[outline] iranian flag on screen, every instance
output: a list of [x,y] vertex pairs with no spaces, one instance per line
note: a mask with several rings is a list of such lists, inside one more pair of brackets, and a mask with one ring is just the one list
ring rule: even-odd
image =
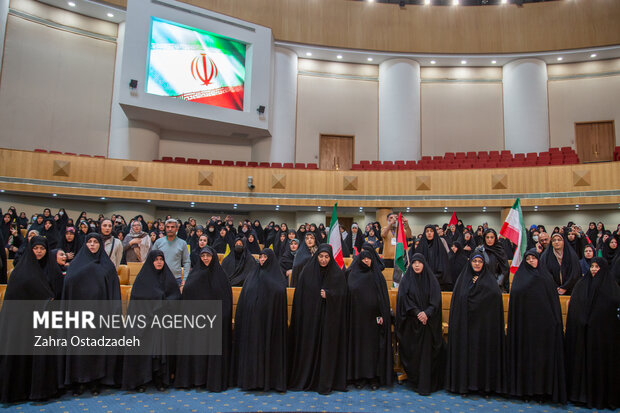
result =
[[515,273],[519,266],[525,253],[526,247],[526,230],[524,224],[520,202],[518,197],[509,212],[503,225],[500,231],[500,234],[513,242],[516,246],[510,269],[511,273]]

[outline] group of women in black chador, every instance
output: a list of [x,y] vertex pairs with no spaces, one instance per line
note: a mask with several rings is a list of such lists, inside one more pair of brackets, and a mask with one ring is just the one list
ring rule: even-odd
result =
[[[100,356],[0,356],[0,402],[50,398],[70,388],[76,396],[88,389],[96,395],[102,385],[119,386],[123,389],[141,391],[149,384],[163,391],[166,387],[189,388],[199,387],[218,392],[232,386],[247,390],[310,390],[325,394],[334,390],[345,391],[348,385],[377,387],[391,385],[394,378],[394,349],[410,384],[419,394],[429,394],[442,388],[458,394],[477,392],[564,403],[568,400],[595,408],[620,407],[620,352],[620,289],[605,258],[591,257],[588,272],[573,283],[565,335],[560,307],[558,282],[535,248],[526,252],[516,274],[511,288],[507,323],[505,327],[502,293],[503,283],[496,274],[504,271],[491,248],[475,248],[464,262],[461,273],[454,281],[444,277],[453,264],[447,257],[433,226],[429,226],[425,238],[408,258],[408,267],[399,285],[395,314],[391,313],[383,262],[371,244],[365,244],[345,271],[336,264],[330,244],[317,245],[308,234],[293,261],[295,290],[289,326],[287,312],[287,280],[276,254],[270,248],[260,251],[258,263],[247,251],[246,239],[235,240],[236,248],[220,266],[215,248],[203,246],[181,292],[161,250],[151,250],[132,288],[128,312],[142,300],[220,300],[222,304],[222,351],[220,355],[168,356],[161,341],[150,355]],[[10,278],[4,300],[111,300],[120,303],[120,285],[113,265],[104,251],[101,235],[90,233],[65,274],[52,257],[46,237],[34,236]],[[453,283],[447,344],[443,339],[441,282]],[[554,255],[560,282],[575,263],[556,249]],[[232,287],[237,281],[243,285],[234,316]],[[0,321],[11,327],[10,314],[2,310]],[[497,237],[491,230],[487,244],[492,247]]]

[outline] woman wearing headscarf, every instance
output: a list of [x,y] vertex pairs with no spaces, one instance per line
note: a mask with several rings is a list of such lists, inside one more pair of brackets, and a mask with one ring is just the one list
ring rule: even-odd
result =
[[257,219],[253,221],[252,229],[255,233],[259,243],[265,245],[265,236],[264,231],[259,220]]
[[462,244],[458,241],[454,241],[451,247],[451,250],[448,255],[449,266],[449,270],[451,277],[451,281],[453,285],[455,285],[459,276],[463,270],[466,266],[469,260],[469,254],[463,249]]
[[[232,290],[226,274],[220,265],[215,251],[207,245],[201,252],[201,259],[200,264],[192,269],[185,283],[182,293],[182,300],[222,300],[222,330],[221,355],[185,355],[177,357],[177,361],[174,386],[180,388],[203,387],[212,392],[219,392],[227,389],[230,379],[229,375],[231,363],[232,333]],[[190,331],[190,336],[179,345],[189,346],[193,344]]]
[[144,263],[151,248],[151,240],[148,234],[142,230],[142,224],[137,220],[132,220],[130,227],[130,231],[122,241],[126,262],[140,262]]
[[556,284],[558,294],[563,295],[570,295],[573,287],[581,275],[581,268],[578,257],[571,247],[564,241],[564,236],[558,233],[551,236],[551,246],[546,249],[540,257],[541,263],[551,274]]
[[442,335],[442,302],[440,286],[435,276],[431,271],[423,254],[415,253],[411,258],[411,264],[408,268],[399,285],[397,298],[395,331],[399,342],[399,353],[401,362],[409,380],[415,391],[422,395],[427,395],[443,387],[445,371],[445,345]]
[[582,275],[585,275],[590,269],[591,261],[595,254],[594,248],[590,245],[586,245],[583,252],[583,258],[579,260],[580,264],[581,270]]
[[56,223],[54,222],[53,218],[47,218],[44,222],[43,229],[40,233],[40,235],[45,237],[48,241],[48,245],[50,249],[56,249],[59,245],[59,235],[56,227]]
[[600,256],[606,260],[608,265],[611,266],[616,256],[620,255],[618,252],[619,251],[618,244],[618,238],[615,236],[609,236],[603,244]]
[[[28,330],[24,325],[32,325],[32,315],[28,317],[26,311],[17,311],[12,308],[12,302],[16,300],[36,300],[42,303],[48,303],[54,300],[55,296],[52,288],[49,284],[46,273],[49,257],[47,241],[44,237],[36,236],[30,240],[22,258],[13,271],[5,291],[3,307],[0,316],[0,325],[2,329],[2,338],[16,341],[25,342],[32,339],[32,330]],[[48,355],[13,355],[1,354],[0,359],[0,403],[9,403],[24,400],[35,400],[46,399],[55,395],[62,384],[58,382],[57,368],[57,357]],[[45,305],[41,310],[46,310]]]
[[8,212],[3,215],[2,221],[0,224],[0,233],[5,241],[8,240],[10,235],[11,235],[10,231],[10,227],[13,222],[12,215]]
[[247,247],[251,254],[260,254],[260,245],[259,245],[257,237],[254,231],[253,230],[248,233],[248,234],[246,238],[247,242]]
[[467,254],[471,254],[476,247],[476,244],[473,237],[472,233],[469,231],[465,231],[463,234],[463,241],[462,245],[463,249],[466,253]]
[[89,233],[93,232],[93,231],[90,226],[86,221],[78,221],[78,229],[76,237],[77,239],[78,245],[78,249],[81,249],[84,245],[87,237]]
[[275,390],[283,393],[287,387],[287,310],[287,295],[285,278],[282,274],[279,263],[272,249],[262,249],[259,259],[260,264],[255,271],[246,281],[239,297],[235,315],[234,345],[232,376],[234,385],[244,390],[260,390],[264,391]]
[[380,264],[375,261],[375,256],[369,251],[362,248],[360,253],[356,255],[347,271],[347,281],[349,293],[347,301],[348,325],[348,347],[347,380],[360,388],[368,383],[374,391],[380,385],[392,386],[393,368],[390,303],[385,279],[380,269]]
[[587,273],[577,282],[573,290],[568,310],[566,330],[566,368],[568,397],[572,402],[586,404],[587,408],[606,409],[615,409],[620,407],[620,378],[618,374],[620,367],[620,356],[618,352],[620,345],[620,320],[617,315],[620,304],[620,288],[609,270],[609,266],[606,260],[596,256],[591,261],[591,266]]
[[280,235],[280,231],[285,233],[288,231],[282,231],[280,230],[280,226],[276,225],[275,225],[269,230],[268,234],[266,231],[265,244],[263,244],[268,246],[273,244],[274,246]]
[[446,384],[446,389],[451,392],[461,394],[472,392],[501,393],[505,392],[504,316],[502,294],[494,277],[484,260],[484,254],[479,250],[475,250],[456,282],[452,296],[449,320]]
[[[62,301],[89,300],[105,300],[112,301],[111,306],[121,313],[121,300],[119,279],[114,265],[104,250],[103,239],[99,233],[91,233],[86,236],[84,245],[69,267],[64,283]],[[77,355],[67,354],[65,368],[65,385],[74,387],[74,395],[79,395],[89,386],[93,394],[97,395],[100,391],[100,384],[109,385],[116,385],[121,373],[118,365],[119,359],[114,355]]]
[[[421,254],[425,259],[430,273],[434,274],[438,281],[442,291],[452,291],[452,286],[451,275],[449,271],[448,252],[448,247],[444,239],[439,236],[434,225],[426,225],[424,229],[423,235],[418,245],[415,249],[411,248],[409,254]],[[414,261],[410,259],[410,262]]]
[[498,241],[497,233],[492,229],[490,228],[484,231],[484,235],[483,248],[488,257],[488,261],[487,265],[490,272],[495,278],[502,292],[509,292],[509,278],[510,268],[508,264],[508,260],[503,246]]
[[66,252],[67,258],[67,263],[70,264],[73,260],[79,251],[80,247],[79,243],[76,239],[76,231],[75,227],[71,226],[67,226],[64,233],[61,238],[60,245],[60,249]]
[[597,236],[598,231],[597,231],[595,222],[590,222],[589,225],[587,232],[586,230],[586,235],[590,242],[591,243],[595,245],[596,244]]
[[555,284],[551,275],[543,264],[536,249],[530,249],[526,253],[515,275],[510,294],[506,343],[507,393],[511,396],[528,399],[535,398],[547,398],[556,403],[566,403],[566,387],[563,340],[563,328],[560,304]]
[[[205,233],[208,238],[208,245],[212,246],[218,236],[219,231],[218,231],[216,223],[213,221],[209,221],[207,228]],[[198,255],[199,254],[201,250],[198,251]]]
[[44,218],[43,214],[39,214],[36,216],[36,220],[32,223],[28,229],[29,230],[37,230],[40,234],[43,229]]
[[61,249],[55,249],[50,251],[49,258],[46,268],[46,275],[49,283],[54,293],[56,301],[61,299],[67,267],[66,266],[66,253]]
[[290,279],[290,287],[294,288],[296,287],[303,269],[306,264],[314,254],[318,248],[314,234],[310,233],[304,238],[304,242],[300,246],[295,256],[293,263],[292,273]]
[[570,227],[564,227],[563,233],[565,238],[565,242],[570,246],[577,255],[580,260],[582,257],[583,249],[584,245],[584,241],[581,236],[577,231]]
[[192,232],[187,242],[190,248],[190,254],[194,252],[200,253],[201,248],[198,247],[198,241],[200,237],[204,234],[204,227],[200,225],[198,225],[194,227]]
[[273,247],[276,257],[280,258],[285,253],[288,248],[288,241],[287,234],[280,231],[278,239],[274,242]]
[[288,287],[290,277],[292,274],[293,263],[299,247],[299,241],[295,238],[287,242],[287,250],[279,259],[280,263],[280,267],[283,274],[286,278],[287,284]]
[[258,266],[256,261],[250,252],[247,247],[247,240],[240,236],[235,241],[234,247],[233,251],[224,258],[221,265],[227,275],[231,286],[243,286],[247,277],[253,274]]
[[203,248],[207,246],[208,244],[208,236],[204,234],[199,237],[197,247],[195,250],[190,253],[190,258],[191,268],[193,268],[198,265],[199,265],[200,259],[200,254]]
[[380,239],[376,236],[375,229],[371,227],[372,228],[369,228],[368,234],[365,239],[365,242],[371,244],[375,248],[380,248],[382,243]]
[[24,238],[21,234],[21,232],[16,224],[11,224],[9,235],[8,239],[3,238],[0,234],[0,239],[4,239],[6,242],[6,247],[8,250],[8,259],[14,259],[15,255],[20,248],[25,242]]
[[[181,294],[175,278],[165,261],[164,253],[160,250],[154,250],[149,252],[141,269],[137,276],[132,288],[127,314],[144,314],[147,307],[149,314],[156,314],[162,307],[155,302],[163,303],[167,300],[180,300]],[[151,337],[147,338],[137,337],[153,344],[152,354],[131,355],[125,354],[123,362],[123,369],[122,388],[131,390],[136,388],[138,392],[143,392],[147,383],[153,383],[159,391],[163,391],[170,383],[172,357],[168,355],[167,348],[173,343],[167,343],[165,335],[155,330],[145,329],[139,331],[143,334],[160,334],[159,338]],[[146,306],[139,302],[143,300],[150,300]]]
[[[218,238],[217,237],[212,246],[216,253],[223,254],[226,252],[226,248],[231,246],[228,241],[229,236],[228,235],[229,233],[226,227],[221,227],[219,231]],[[233,246],[231,249],[235,247]]]
[[335,390],[345,391],[346,387],[347,366],[346,347],[346,315],[347,283],[343,273],[334,259],[332,249],[329,243],[321,246],[303,269],[294,296],[291,318],[289,341],[289,374],[288,387],[292,390],[305,390],[316,391],[323,395]]

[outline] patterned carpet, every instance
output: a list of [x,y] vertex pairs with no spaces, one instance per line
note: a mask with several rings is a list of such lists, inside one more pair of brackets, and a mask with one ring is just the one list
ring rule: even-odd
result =
[[465,397],[450,394],[442,391],[426,397],[420,396],[405,385],[394,385],[394,387],[372,391],[368,389],[358,390],[351,386],[349,392],[335,392],[330,395],[324,396],[309,392],[265,393],[261,392],[247,392],[235,389],[220,393],[211,393],[201,390],[184,391],[178,390],[170,390],[160,393],[149,387],[145,393],[137,393],[106,389],[99,396],[93,397],[87,392],[77,398],[68,393],[62,397],[45,403],[26,403],[3,406],[5,411],[28,412],[102,412],[149,412],[156,413],[169,411],[182,412],[247,412],[251,411],[276,412],[288,411],[311,412],[421,412],[426,413],[443,412],[511,412],[526,413],[577,412],[589,410],[570,405],[565,406],[530,403],[498,397],[469,396]]

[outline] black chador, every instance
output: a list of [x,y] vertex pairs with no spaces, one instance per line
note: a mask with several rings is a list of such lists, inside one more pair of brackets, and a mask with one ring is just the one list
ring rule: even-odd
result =
[[[423,396],[440,389],[443,385],[445,370],[445,343],[442,336],[442,321],[441,292],[438,280],[431,271],[424,257],[416,252],[411,258],[411,263],[399,285],[397,298],[396,319],[396,334],[398,338],[400,359],[409,381],[417,392]],[[422,267],[419,273],[415,271],[421,263]]]
[[[421,239],[418,245],[415,249],[411,248],[409,254],[412,255],[416,253],[420,254],[424,257],[428,267],[427,269],[435,276],[439,283],[442,291],[452,291],[452,285],[449,262],[447,247],[445,241],[438,234],[434,225],[426,225]],[[413,262],[412,258],[409,262]],[[429,234],[432,230],[432,235]]]
[[233,369],[233,385],[245,390],[269,390],[286,391],[287,323],[287,295],[285,278],[282,274],[279,263],[272,249],[262,249],[260,260],[262,264],[247,278],[240,295],[235,314]]
[[591,264],[596,264],[600,269],[594,274],[591,269],[578,281],[573,290],[568,311],[566,331],[566,360],[568,384],[568,397],[573,402],[586,404],[588,408],[605,409],[616,409],[620,407],[620,352],[620,320],[618,316],[620,305],[620,288],[615,281],[604,258],[594,257]]
[[[25,249],[24,254],[12,273],[7,286],[4,298],[4,304],[0,314],[1,340],[18,340],[17,336],[22,335],[21,343],[32,337],[31,330],[23,326],[32,326],[32,316],[27,317],[24,311],[19,312],[11,310],[11,301],[16,300],[37,300],[50,303],[55,297],[54,292],[48,281],[45,271],[49,255],[47,249],[48,244],[45,237],[35,236],[30,240]],[[0,402],[7,403],[30,399],[31,400],[45,399],[55,395],[62,386],[57,373],[57,357],[40,355],[0,355]],[[45,249],[45,255],[37,259],[33,251],[36,246]]]
[[[132,287],[128,311],[128,315],[145,314],[156,314],[160,307],[154,302],[163,302],[167,300],[180,300],[181,294],[176,279],[166,263],[163,252],[159,250],[151,250],[148,255]],[[149,342],[153,343],[151,354],[137,355],[125,355],[123,371],[122,388],[127,389],[137,389],[143,391],[145,385],[152,382],[160,391],[170,383],[170,379],[172,358],[167,355],[166,347],[172,344],[167,342],[164,335],[160,334],[159,338],[152,337],[144,338],[144,342]],[[147,328],[139,330],[142,334],[155,334],[155,330]],[[148,300],[148,304],[144,305],[139,302],[143,300]]]
[[[62,299],[70,307],[70,301],[81,300],[109,300],[115,302],[111,304],[117,309],[117,313],[121,314],[121,299],[119,279],[115,267],[104,250],[102,235],[95,233],[90,233],[85,236],[85,243],[68,268],[64,284]],[[69,354],[66,358],[65,371],[65,385],[74,385],[74,394],[81,394],[85,385],[91,385],[93,394],[99,394],[99,384],[112,385],[119,384],[121,371],[119,365],[120,358],[113,355],[73,355]]]
[[227,275],[231,286],[243,286],[247,277],[254,273],[258,265],[248,248],[246,238],[242,237],[238,237],[235,241],[233,251],[226,256],[222,262],[221,266]]
[[[302,270],[295,292],[291,318],[289,341],[289,374],[288,387],[293,390],[312,390],[324,394],[336,390],[346,390],[346,311],[347,285],[343,271],[338,266],[334,259],[331,246],[323,243]],[[325,297],[321,296],[323,290]]]
[[[174,385],[179,388],[204,387],[210,391],[219,392],[227,389],[229,382],[229,374],[231,359],[232,337],[232,290],[226,274],[220,265],[215,250],[207,246],[201,250],[201,260],[198,266],[192,269],[185,283],[182,293],[182,300],[222,300],[222,355],[185,355],[177,357],[176,375]],[[184,336],[184,342],[178,345],[195,346],[190,337]],[[211,257],[207,266],[204,261],[207,255]]]
[[[510,294],[507,330],[507,361],[506,365],[508,376],[508,395],[527,398],[549,398],[554,402],[566,403],[566,384],[564,363],[563,328],[559,298],[553,278],[542,263],[535,248],[527,251],[515,275]],[[535,266],[527,262],[529,257],[531,261]]]
[[393,361],[391,331],[391,321],[389,297],[385,279],[379,268],[379,264],[375,259],[371,252],[363,249],[354,259],[347,271],[348,275],[347,280],[349,292],[348,301],[348,369],[347,377],[348,381],[353,382],[359,387],[369,382],[374,389],[378,384],[391,386],[393,374]]
[[489,271],[482,252],[476,249],[455,283],[450,309],[448,341],[446,385],[446,390],[461,394],[471,392],[488,392],[503,393],[505,375],[504,360],[504,316],[502,294],[494,275]]

